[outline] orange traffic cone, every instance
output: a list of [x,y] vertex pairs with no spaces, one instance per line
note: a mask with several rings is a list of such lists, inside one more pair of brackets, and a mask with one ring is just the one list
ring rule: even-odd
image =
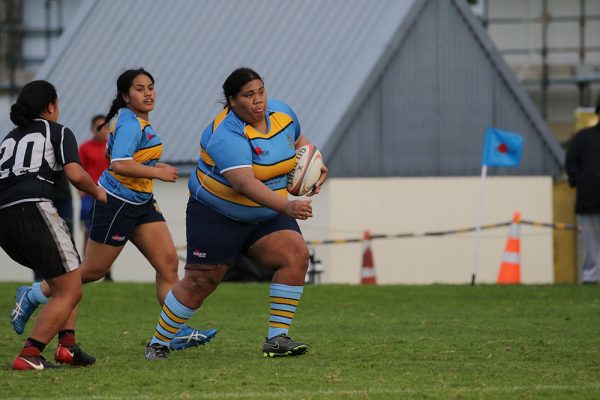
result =
[[509,234],[503,255],[497,280],[497,284],[520,284],[521,277],[520,270],[520,213],[515,211],[509,230]]
[[368,285],[372,285],[376,284],[376,277],[374,267],[373,257],[371,249],[371,238],[370,233],[368,230],[364,232],[363,239],[363,253],[361,273],[361,284]]

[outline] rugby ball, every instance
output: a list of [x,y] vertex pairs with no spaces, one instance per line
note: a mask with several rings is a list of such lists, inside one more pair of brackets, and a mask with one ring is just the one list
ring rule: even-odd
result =
[[322,156],[319,150],[312,144],[308,144],[300,147],[296,151],[296,162],[293,170],[288,175],[287,191],[294,196],[301,196],[310,193],[321,174],[321,168],[323,165]]

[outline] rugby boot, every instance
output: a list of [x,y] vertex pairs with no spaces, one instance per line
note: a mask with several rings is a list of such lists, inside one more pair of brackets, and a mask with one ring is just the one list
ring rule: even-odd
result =
[[305,343],[293,341],[292,339],[285,334],[281,334],[265,341],[263,345],[263,355],[266,357],[280,357],[301,355],[307,351],[309,346]]
[[80,366],[88,366],[94,364],[96,361],[95,357],[88,354],[81,350],[80,346],[76,344],[70,346],[59,344],[55,353],[55,361],[60,364],[66,364],[79,367]]
[[167,359],[169,355],[169,347],[165,346],[158,343],[148,344],[145,349],[144,354],[148,361],[163,360]]
[[184,324],[176,335],[171,341],[169,346],[170,350],[182,350],[191,347],[196,347],[209,342],[217,333],[217,329],[201,330],[196,330]]
[[25,328],[27,322],[37,307],[37,305],[30,301],[27,295],[32,290],[31,286],[22,286],[17,289],[15,300],[15,304],[11,312],[11,323],[14,329],[17,334],[22,334]]
[[47,369],[62,368],[49,362],[42,356],[24,356],[20,355],[15,358],[12,367],[13,370],[42,370]]

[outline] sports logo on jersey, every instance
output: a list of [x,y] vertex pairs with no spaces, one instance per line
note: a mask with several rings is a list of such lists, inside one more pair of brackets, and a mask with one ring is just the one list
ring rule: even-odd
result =
[[206,252],[202,252],[198,249],[195,249],[192,254],[197,257],[200,258],[206,258]]
[[121,242],[125,241],[126,239],[126,237],[117,233],[115,233],[111,238],[116,241]]
[[256,154],[260,157],[261,156],[267,156],[267,158],[270,154],[270,151],[268,150],[263,150],[263,149],[259,147],[255,147],[254,149]]

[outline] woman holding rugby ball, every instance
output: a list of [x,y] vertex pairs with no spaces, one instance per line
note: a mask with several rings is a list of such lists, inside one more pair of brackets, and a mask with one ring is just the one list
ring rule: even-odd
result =
[[[287,175],[294,169],[296,149],[310,143],[301,133],[297,116],[288,105],[280,101],[267,98],[263,80],[256,72],[248,68],[239,68],[232,72],[223,84],[226,107],[202,133],[200,145],[201,156],[188,184],[191,194],[187,207],[187,259],[184,278],[169,293],[153,338],[146,348],[145,355],[148,360],[163,359],[167,357],[173,330],[190,318],[208,296],[217,288],[229,266],[243,253],[264,266],[276,270],[270,288],[271,312],[267,336],[263,346],[263,355],[272,357],[304,354],[309,346],[293,340],[287,335],[302,293],[308,262],[308,250],[296,220],[312,218],[311,200],[288,200]],[[320,176],[309,195],[317,194],[327,176],[327,169],[323,164]]]

